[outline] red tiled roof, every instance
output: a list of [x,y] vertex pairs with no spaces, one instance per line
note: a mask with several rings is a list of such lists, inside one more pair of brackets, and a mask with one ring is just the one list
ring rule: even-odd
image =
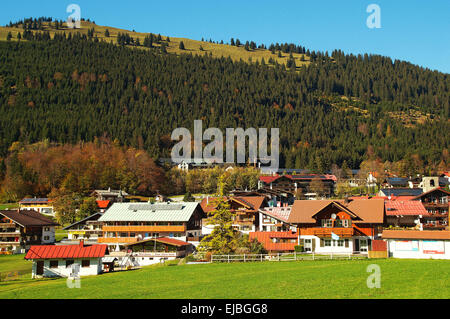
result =
[[437,231],[433,230],[429,231],[401,230],[384,230],[382,233],[382,238],[385,239],[423,239],[428,240],[426,239],[443,240],[450,240],[450,231]]
[[401,201],[399,200],[393,201],[385,200],[386,216],[411,215],[421,215],[428,216],[430,215],[424,207],[420,201]]
[[81,244],[79,245],[49,245],[31,246],[26,255],[24,259],[50,259],[73,258],[96,258],[103,257],[107,250],[107,245],[100,245],[84,246]]
[[98,208],[103,209],[109,208],[108,207],[110,203],[110,201],[108,200],[96,200]]
[[274,238],[293,239],[299,238],[297,234],[290,231],[286,232],[249,232],[249,240],[255,239],[262,243],[264,247],[267,251],[294,251],[297,242],[293,243],[275,243],[271,240]]

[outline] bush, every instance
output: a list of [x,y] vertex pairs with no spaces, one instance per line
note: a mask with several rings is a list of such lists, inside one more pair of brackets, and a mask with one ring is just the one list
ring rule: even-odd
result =
[[295,252],[304,252],[304,247],[301,245],[296,245],[294,248]]

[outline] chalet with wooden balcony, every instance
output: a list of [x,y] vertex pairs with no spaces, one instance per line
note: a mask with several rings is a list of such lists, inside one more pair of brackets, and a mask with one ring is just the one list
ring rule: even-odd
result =
[[184,241],[201,236],[202,219],[206,216],[198,202],[169,202],[155,204],[145,203],[114,203],[98,220],[102,225],[102,235],[98,238],[98,242],[107,244],[114,247],[136,242],[151,238],[166,237],[178,239]]
[[449,222],[449,204],[450,192],[442,188],[438,187],[415,197],[413,200],[416,200],[421,202],[425,209],[429,214],[423,220],[423,229],[432,230],[448,230]]
[[52,200],[48,198],[25,198],[20,201],[19,202],[19,208],[22,210],[33,210],[44,215],[55,216],[55,212],[53,206]]
[[0,212],[0,252],[23,252],[32,245],[51,244],[55,242],[55,226],[59,225],[50,219],[33,210],[5,210]]
[[425,220],[431,215],[424,207],[419,201],[403,200],[385,200],[386,224],[394,227],[409,228],[419,230],[423,230],[423,220]]
[[[248,234],[249,232],[253,232],[258,229],[259,221],[259,209],[267,205],[267,201],[265,196],[231,196],[229,197],[224,197],[228,202],[230,206],[230,209],[233,213],[233,227],[240,232]],[[208,197],[203,199],[200,205],[205,212],[208,213],[214,211],[215,207],[215,198]],[[208,219],[204,219],[203,233],[207,234],[212,232],[214,225],[208,225]]]
[[325,175],[315,174],[291,175],[285,174],[287,175],[269,175],[259,177],[259,188],[267,188],[283,192],[298,193],[299,190],[304,196],[322,197],[320,196],[329,197],[334,194],[335,185],[337,180],[335,176],[326,174]]
[[98,242],[98,238],[102,237],[103,233],[102,228],[102,222],[97,220],[104,214],[97,212],[83,219],[63,228],[63,230],[68,230],[68,239],[63,241],[66,243],[77,243],[81,240],[88,244],[94,244]]
[[300,242],[306,252],[329,253],[367,253],[372,239],[377,239],[385,222],[385,215],[384,200],[380,199],[362,199],[358,200],[296,200],[285,222],[296,226]]

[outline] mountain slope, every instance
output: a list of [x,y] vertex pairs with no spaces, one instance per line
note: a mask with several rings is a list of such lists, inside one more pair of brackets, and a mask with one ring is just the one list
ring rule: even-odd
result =
[[[240,47],[224,44],[213,43],[206,41],[200,41],[184,38],[169,37],[169,43],[166,36],[161,36],[167,47],[167,52],[175,54],[189,54],[210,55],[217,58],[224,57],[229,57],[234,61],[242,60],[247,63],[250,58],[252,62],[261,62],[263,58],[267,64],[270,58],[281,64],[286,64],[289,58],[289,53],[280,52],[281,57],[276,54],[272,54],[269,50],[260,48],[247,51],[242,44]],[[55,28],[54,23],[48,22],[43,22],[41,30],[35,32],[49,32],[52,37],[56,34],[74,34],[79,33],[88,35],[89,30],[94,29],[93,37],[97,37],[101,41],[117,44],[117,36],[120,34],[127,34],[135,40],[139,39],[141,46],[144,42],[145,38],[150,33],[142,33],[106,26],[101,26],[89,21],[81,21],[81,29],[68,29],[66,22],[58,29]],[[23,23],[15,27],[0,27],[0,41],[6,40],[8,34],[10,31],[13,36],[12,41],[17,41],[17,34],[23,32]],[[292,55],[298,68],[308,64],[309,58],[306,54],[299,54],[294,52]],[[185,50],[180,50],[179,46],[180,42],[184,42]],[[104,36],[107,29],[110,36]],[[160,47],[160,44],[154,43],[154,47]],[[228,43],[228,39],[223,41]]]
[[296,72],[288,71],[281,65],[258,65],[226,58],[200,56],[164,54],[157,48],[148,49],[125,47],[80,36],[75,32],[70,40],[60,36],[47,41],[34,31],[34,41],[0,41],[0,154],[5,156],[10,145],[16,141],[31,143],[44,139],[64,143],[93,140],[99,136],[105,136],[124,144],[146,149],[154,157],[169,157],[171,147],[170,134],[175,127],[192,128],[194,119],[204,119],[203,127],[253,127],[280,128],[281,150],[281,165],[286,167],[307,168],[322,171],[330,168],[332,163],[356,168],[367,158],[378,158],[382,161],[410,163],[418,158],[422,165],[403,165],[414,173],[415,169],[426,170],[449,165],[448,150],[450,128],[448,113],[450,80],[448,75],[423,69],[409,63],[378,56],[351,56],[335,50],[330,57],[318,53],[316,59],[305,68],[298,68]]

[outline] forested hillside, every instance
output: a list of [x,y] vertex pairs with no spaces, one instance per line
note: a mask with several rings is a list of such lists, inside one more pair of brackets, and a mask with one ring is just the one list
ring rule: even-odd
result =
[[448,166],[450,75],[424,69],[409,63],[374,55],[355,56],[336,51],[329,54],[313,53],[310,66],[288,70],[284,65],[241,62],[230,59],[187,54],[177,55],[162,52],[158,49],[130,48],[75,35],[68,39],[60,34],[54,37],[41,33],[27,34],[28,41],[0,41],[0,157],[6,157],[13,142],[32,143],[46,139],[52,142],[73,143],[80,141],[92,141],[97,137],[107,137],[124,145],[147,150],[153,158],[169,157],[171,147],[170,134],[175,127],[193,127],[194,119],[203,119],[204,128],[209,127],[279,127],[280,131],[283,167],[308,168],[321,172],[336,164],[356,168],[367,158],[378,158],[381,162],[420,161],[419,169],[425,172]]

